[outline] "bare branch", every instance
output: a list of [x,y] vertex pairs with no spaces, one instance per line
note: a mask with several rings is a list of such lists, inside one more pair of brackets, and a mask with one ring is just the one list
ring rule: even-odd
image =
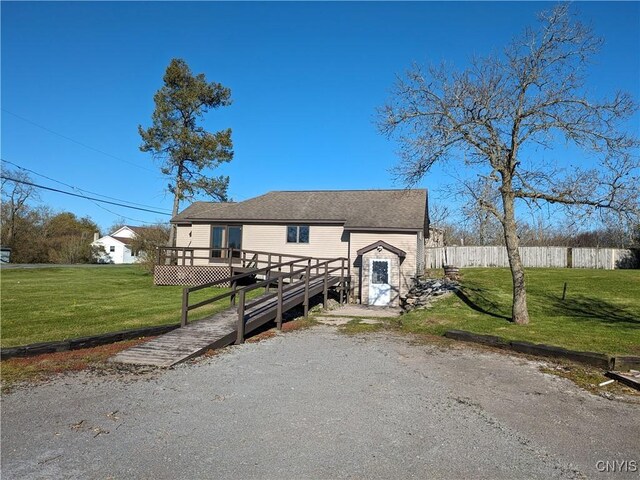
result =
[[[613,211],[630,218],[639,216],[640,184],[639,142],[636,131],[628,131],[627,121],[638,111],[638,105],[628,93],[616,92],[611,98],[595,99],[587,95],[585,67],[602,44],[602,40],[572,15],[568,5],[562,4],[539,15],[539,27],[528,29],[506,47],[501,55],[474,59],[465,70],[456,70],[447,65],[422,70],[416,65],[397,81],[391,101],[379,111],[379,129],[400,143],[400,161],[395,170],[396,176],[409,185],[416,185],[438,162],[469,167],[470,180],[461,182],[472,208],[493,214],[502,224],[514,282],[514,318],[527,322],[524,274],[518,252],[516,199],[538,209],[543,203],[574,208],[586,216],[603,209]],[[552,150],[560,141],[577,146],[599,160],[598,167],[562,169],[548,165],[540,150]]]

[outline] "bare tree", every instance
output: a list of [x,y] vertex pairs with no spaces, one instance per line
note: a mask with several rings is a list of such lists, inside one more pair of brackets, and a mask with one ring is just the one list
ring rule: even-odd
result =
[[[611,209],[628,216],[638,215],[639,188],[637,148],[640,144],[634,134],[625,132],[625,122],[638,108],[629,94],[618,92],[611,99],[593,100],[585,93],[585,66],[603,42],[570,14],[568,5],[562,4],[540,15],[537,28],[528,29],[506,47],[502,54],[474,59],[466,70],[458,71],[445,66],[429,68],[425,74],[417,65],[397,82],[391,101],[380,110],[379,126],[382,132],[399,141],[401,158],[395,174],[405,183],[410,186],[422,179],[437,162],[458,162],[468,166],[474,180],[467,183],[467,193],[474,202],[497,218],[501,224],[508,253],[513,283],[512,320],[520,324],[528,323],[525,276],[518,250],[516,200],[534,206],[543,202],[580,208],[579,212],[588,213],[598,209]],[[595,169],[572,165],[564,170],[545,161],[539,152],[552,149],[560,138],[585,149],[601,161]]]
[[131,249],[138,253],[139,262],[148,273],[153,273],[156,262],[156,254],[158,247],[166,246],[170,236],[170,227],[165,224],[159,223],[158,224],[140,229],[137,232],[131,243]]
[[17,236],[20,222],[20,218],[24,216],[28,210],[28,200],[39,199],[38,195],[33,186],[27,183],[31,183],[31,178],[25,173],[21,171],[3,170],[3,174],[1,182],[2,212],[0,218],[2,225],[2,244],[13,247]]

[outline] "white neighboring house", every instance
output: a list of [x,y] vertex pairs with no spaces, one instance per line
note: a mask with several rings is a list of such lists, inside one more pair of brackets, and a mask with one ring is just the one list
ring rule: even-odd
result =
[[[127,264],[136,263],[139,259],[138,252],[132,251],[130,246],[132,239],[136,237],[136,232],[140,232],[145,227],[124,226],[109,235],[94,239],[92,246],[102,246],[106,253],[99,259],[99,263]],[[94,235],[97,237],[97,233]]]

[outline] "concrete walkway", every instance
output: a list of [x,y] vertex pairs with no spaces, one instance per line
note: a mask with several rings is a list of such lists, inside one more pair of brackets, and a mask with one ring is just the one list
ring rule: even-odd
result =
[[638,478],[638,472],[601,473],[603,463],[640,460],[640,407],[587,394],[566,380],[539,372],[539,363],[457,346],[450,348],[410,344],[407,338],[376,334],[364,336],[343,335],[329,327],[318,327],[229,348],[213,357],[170,369],[139,375],[110,373],[68,375],[43,385],[16,391],[2,398],[2,479],[98,478],[133,478],[302,479],[306,478],[429,479],[485,478],[489,479]]

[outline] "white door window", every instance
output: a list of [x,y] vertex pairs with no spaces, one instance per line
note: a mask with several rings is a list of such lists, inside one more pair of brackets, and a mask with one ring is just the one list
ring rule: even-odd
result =
[[388,306],[391,300],[390,270],[390,264],[389,260],[370,259],[370,266],[369,291],[369,304],[379,306]]

